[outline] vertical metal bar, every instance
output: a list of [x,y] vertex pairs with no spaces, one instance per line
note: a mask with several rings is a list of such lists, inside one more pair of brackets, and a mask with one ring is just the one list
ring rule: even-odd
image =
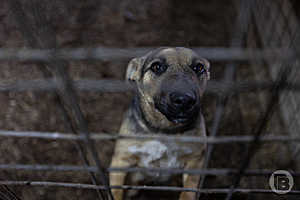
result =
[[[238,12],[238,15],[234,31],[230,45],[232,47],[242,47],[245,34],[247,33],[250,21],[250,9],[253,3],[253,0],[241,0]],[[217,134],[222,116],[226,105],[228,100],[228,96],[219,96],[217,102],[217,107],[215,112],[214,119],[212,127],[212,132],[210,136],[214,137],[218,135]],[[222,79],[226,82],[231,82],[234,77],[236,69],[236,63],[230,63],[226,66],[226,70]],[[207,151],[204,165],[204,169],[208,168],[209,163],[212,155],[213,149],[213,144],[207,144]],[[200,179],[198,186],[199,189],[202,189],[204,186],[206,175],[203,175]],[[198,192],[196,199],[200,199],[202,193]]]
[[[99,158],[93,141],[90,140],[87,123],[82,113],[78,103],[76,94],[72,86],[70,77],[66,71],[67,63],[62,60],[54,59],[53,61],[49,62],[42,67],[44,67],[43,71],[52,75],[58,85],[57,93],[60,100],[71,121],[72,129],[77,133],[83,136],[85,145],[87,149],[89,149],[96,164],[100,177],[101,183],[105,186],[107,193],[103,193],[103,191],[100,191],[102,197],[106,199],[114,199],[109,188],[109,182],[108,178]],[[11,7],[14,12],[17,21],[23,35],[29,46],[33,47],[44,48],[54,48],[53,55],[55,59],[55,52],[56,44],[55,33],[52,28],[48,25],[45,14],[41,11],[41,7],[40,2],[36,1],[31,1],[32,6],[31,10],[34,16],[35,23],[29,20],[25,14],[24,10],[22,8],[22,4],[17,0],[10,1]],[[93,183],[95,181],[92,176]]]

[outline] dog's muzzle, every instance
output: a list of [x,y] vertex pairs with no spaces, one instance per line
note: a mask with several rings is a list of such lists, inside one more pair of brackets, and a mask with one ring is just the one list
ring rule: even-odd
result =
[[170,93],[164,97],[155,100],[155,106],[161,113],[165,115],[167,119],[175,123],[188,123],[192,121],[198,116],[200,109],[199,103],[199,99],[195,93],[191,92],[182,93],[178,92],[172,92]]

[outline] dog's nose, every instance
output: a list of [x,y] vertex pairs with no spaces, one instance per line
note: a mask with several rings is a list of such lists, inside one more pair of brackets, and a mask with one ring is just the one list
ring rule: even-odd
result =
[[195,95],[187,93],[182,93],[174,92],[169,95],[170,99],[172,105],[178,109],[188,109],[192,107],[196,102],[196,98]]

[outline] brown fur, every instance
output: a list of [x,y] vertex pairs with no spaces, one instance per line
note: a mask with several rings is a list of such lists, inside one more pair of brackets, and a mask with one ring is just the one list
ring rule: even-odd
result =
[[[137,89],[137,97],[125,117],[120,129],[120,135],[152,134],[159,133],[161,134],[206,136],[205,124],[204,119],[200,112],[192,126],[185,126],[185,123],[170,121],[164,114],[159,111],[155,105],[154,98],[158,95],[164,94],[164,85],[171,84],[180,86],[180,79],[187,80],[181,84],[189,84],[188,86],[195,87],[200,99],[200,101],[206,87],[206,83],[209,78],[209,63],[204,59],[199,57],[196,53],[189,49],[185,48],[160,48],[149,53],[143,57],[139,58],[135,58],[129,63],[126,76],[127,79],[135,84]],[[198,143],[187,143],[171,142],[155,140],[123,140],[117,141],[111,167],[167,167],[191,169],[197,169],[202,168],[204,157],[205,146]],[[131,177],[133,183],[136,184],[146,179],[145,177],[150,177],[158,181],[167,181],[171,180],[169,176],[164,174],[137,174]],[[149,68],[152,63],[160,60],[164,61],[168,67],[164,73],[158,76],[153,73]],[[199,180],[199,175],[188,175],[184,174],[182,178],[184,187],[192,188],[196,188]],[[127,174],[126,173],[110,173],[110,185],[124,185]],[[191,68],[194,62],[201,62],[205,67],[205,73],[198,77]],[[182,192],[180,196],[180,200],[191,200],[195,198],[195,193],[189,192]],[[123,190],[112,190],[115,200],[123,200]]]

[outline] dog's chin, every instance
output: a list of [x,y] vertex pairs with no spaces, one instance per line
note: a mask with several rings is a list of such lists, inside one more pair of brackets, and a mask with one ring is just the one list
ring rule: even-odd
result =
[[184,112],[177,115],[178,114],[175,114],[168,112],[163,113],[168,120],[176,124],[180,124],[185,125],[189,124],[195,121],[197,118],[199,114],[199,109],[196,110],[196,109],[190,112]]
[[168,120],[176,124],[188,124],[191,120],[190,118],[186,117],[185,118],[174,116],[165,115]]
[[197,118],[200,112],[200,106],[197,105],[190,109],[185,111],[176,110],[175,108],[170,105],[160,104],[156,104],[155,106],[157,110],[161,113],[171,122],[177,125],[187,125],[193,123]]

